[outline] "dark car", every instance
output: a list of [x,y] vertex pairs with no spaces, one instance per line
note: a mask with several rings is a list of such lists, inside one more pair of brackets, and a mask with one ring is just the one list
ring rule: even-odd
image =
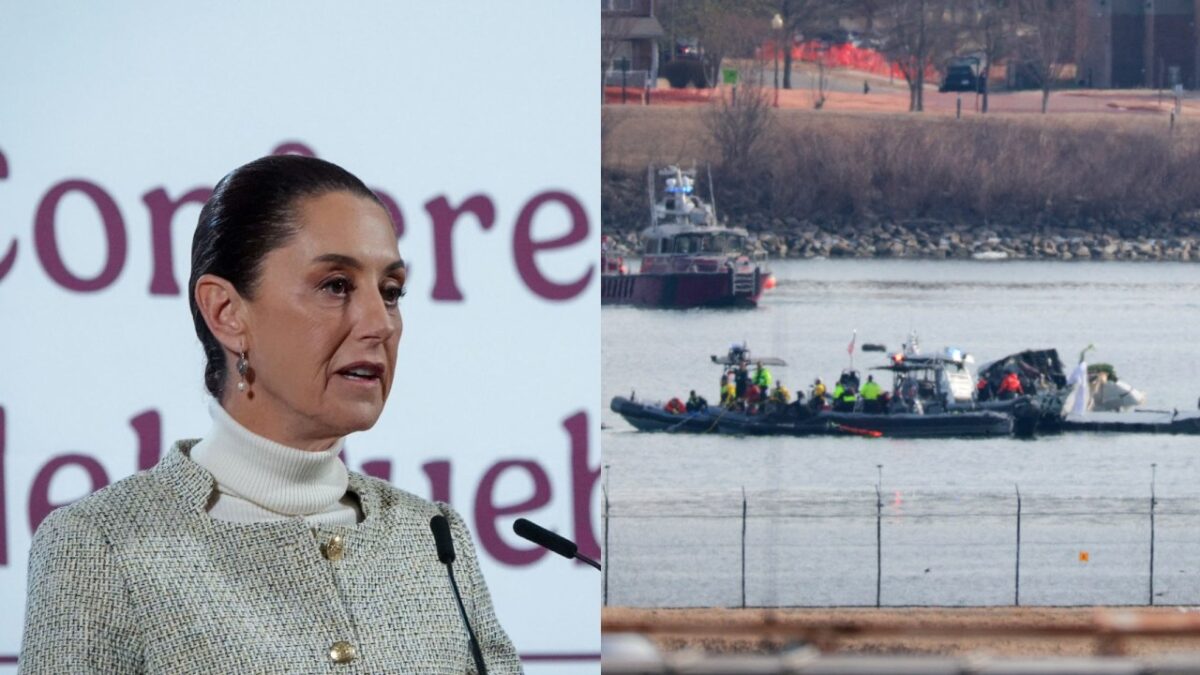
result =
[[[700,88],[706,88],[710,86],[705,69],[704,52],[697,39],[680,39],[676,41],[674,52],[670,58],[665,59],[659,69],[659,75],[667,79],[672,88],[685,88],[689,86]],[[666,52],[661,53],[665,56]]]
[[680,39],[676,41],[674,58],[697,60],[701,58],[703,54],[700,48],[697,39]]
[[975,67],[969,64],[954,64],[947,67],[946,73],[938,92],[981,92],[983,88],[983,80],[977,75]]

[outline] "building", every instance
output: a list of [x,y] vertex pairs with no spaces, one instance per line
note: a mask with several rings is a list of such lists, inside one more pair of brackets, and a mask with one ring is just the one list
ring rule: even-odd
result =
[[1169,88],[1177,83],[1189,89],[1200,89],[1200,27],[1196,24],[1200,0],[1078,0],[1076,46],[1077,80],[1084,86],[1103,88]]
[[659,60],[657,42],[664,34],[663,28],[654,14],[654,0],[601,0],[602,10],[602,68],[606,84],[620,86],[624,83],[632,87],[652,86],[657,81]]

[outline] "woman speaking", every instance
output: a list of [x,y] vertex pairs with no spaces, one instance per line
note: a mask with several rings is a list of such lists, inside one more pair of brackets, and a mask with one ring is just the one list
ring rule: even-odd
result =
[[25,673],[408,673],[521,672],[519,658],[496,618],[464,522],[448,505],[428,502],[379,480],[348,471],[339,456],[346,434],[374,426],[390,393],[402,323],[399,306],[407,274],[387,210],[360,180],[334,164],[304,156],[271,156],[242,166],[221,179],[201,213],[193,241],[189,292],[193,321],[207,359],[203,382],[211,395],[212,430],[201,440],[179,440],[159,464],[52,513],[36,531],[30,559],[28,602],[19,670]]

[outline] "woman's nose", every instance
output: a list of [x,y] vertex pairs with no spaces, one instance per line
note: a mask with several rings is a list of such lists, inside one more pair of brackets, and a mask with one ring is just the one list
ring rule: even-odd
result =
[[359,337],[366,339],[375,339],[384,340],[390,337],[398,328],[398,316],[394,314],[384,300],[380,292],[360,294],[355,327]]

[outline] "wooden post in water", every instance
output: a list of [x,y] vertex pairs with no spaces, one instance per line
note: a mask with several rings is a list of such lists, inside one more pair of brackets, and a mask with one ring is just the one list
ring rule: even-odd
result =
[[747,511],[747,503],[744,485],[742,488],[742,521],[741,544],[741,607],[746,608],[746,533]]
[[1021,519],[1022,503],[1019,485],[1015,484],[1017,503],[1016,532],[1015,592],[1014,599],[1014,605],[1019,607],[1020,560],[1021,542]]
[[1152,463],[1152,476],[1151,491],[1150,514],[1150,545],[1149,568],[1149,605],[1154,606],[1154,564],[1155,542],[1155,520],[1156,498],[1155,492],[1156,472],[1156,463]]

